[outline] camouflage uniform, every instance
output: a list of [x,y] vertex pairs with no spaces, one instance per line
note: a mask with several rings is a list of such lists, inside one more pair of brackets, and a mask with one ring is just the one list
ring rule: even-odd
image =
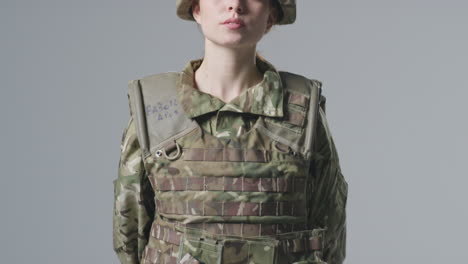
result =
[[[143,161],[132,111],[131,116],[122,138],[118,177],[114,182],[115,197],[113,227],[113,247],[122,263],[176,263],[177,256],[182,263],[200,263],[188,254],[180,255],[179,250],[196,254],[208,264],[220,261],[213,252],[220,250],[217,243],[208,243],[216,240],[220,233],[225,239],[228,235],[254,238],[243,244],[244,240],[225,241],[223,252],[226,256],[221,263],[274,263],[269,258],[280,253],[286,246],[293,257],[280,258],[277,263],[320,263],[337,264],[342,263],[345,257],[346,239],[346,214],[347,184],[341,172],[337,152],[326,119],[323,103],[318,112],[314,150],[310,163],[310,183],[294,182],[295,186],[308,185],[305,195],[296,196],[308,201],[307,223],[302,223],[285,207],[270,216],[260,216],[253,206],[248,212],[244,207],[254,203],[242,203],[242,208],[235,202],[243,200],[236,192],[226,192],[226,182],[217,189],[225,192],[190,192],[207,188],[198,186],[200,182],[192,181],[188,187],[174,180],[165,181],[151,172],[157,169],[165,175],[178,176],[184,171],[189,174],[196,170],[200,163],[192,162],[194,168],[173,166],[165,163],[152,167]],[[200,66],[202,59],[189,61],[183,71],[185,77],[177,85],[178,98],[186,115],[197,121],[201,129],[189,134],[181,141],[181,145],[199,147],[205,144],[239,147],[243,144],[251,146],[261,144],[247,135],[257,138],[254,127],[259,117],[282,117],[287,110],[285,94],[281,86],[280,75],[268,61],[257,57],[257,67],[265,76],[260,83],[246,90],[228,103],[194,88],[194,71]],[[242,182],[242,191],[257,195],[247,201],[261,200],[268,195],[276,195],[287,202],[292,197],[275,192],[274,187],[264,187],[257,181],[248,182],[246,177]],[[291,231],[312,230],[303,236],[310,236],[312,246],[309,254],[302,253],[302,235],[288,238]],[[259,242],[254,239],[269,234],[270,229],[284,236],[287,243],[279,246],[277,240]],[[279,163],[274,169],[278,175],[289,170],[300,170],[302,166],[284,167]],[[232,202],[233,214],[223,202],[222,210],[211,204],[223,199]],[[228,175],[231,169],[221,162],[211,169]],[[250,167],[240,164],[238,168],[247,176],[249,169],[258,170],[264,167]],[[253,251],[261,247],[262,254],[244,258],[243,253]],[[197,200],[200,195],[203,201],[211,202],[209,207],[204,204],[202,213]],[[191,155],[193,161],[199,158],[195,155],[184,148],[186,157]],[[203,241],[194,239],[201,231],[205,235]],[[279,151],[273,153],[282,159],[289,159]],[[288,128],[299,131],[296,121]],[[269,250],[277,246],[279,253],[270,254]],[[204,248],[204,252],[194,252],[194,248]],[[237,184],[230,179],[229,189]],[[209,161],[213,161],[219,158],[214,154]],[[214,189],[219,182],[210,182]],[[180,228],[184,228],[185,235],[181,236]],[[215,214],[208,214],[204,211],[213,210]],[[249,139],[244,142],[238,138]],[[202,179],[207,182],[209,176]],[[158,198],[155,203],[155,193]]]

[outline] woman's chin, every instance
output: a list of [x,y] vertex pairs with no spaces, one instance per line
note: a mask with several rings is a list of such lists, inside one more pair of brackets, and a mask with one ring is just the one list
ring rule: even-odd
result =
[[225,39],[221,41],[213,41],[216,45],[221,46],[228,48],[242,48],[251,47],[256,46],[254,45],[256,44],[251,41],[247,41],[243,38],[228,38],[230,39]]

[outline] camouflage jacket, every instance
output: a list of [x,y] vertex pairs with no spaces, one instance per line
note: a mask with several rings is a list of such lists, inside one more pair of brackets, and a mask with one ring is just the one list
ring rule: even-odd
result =
[[[135,123],[131,112],[129,122],[124,131],[121,142],[121,152],[118,169],[118,178],[114,180],[113,247],[122,263],[139,263],[144,249],[148,241],[149,233],[155,214],[154,194],[148,179],[141,156],[141,150],[137,139]],[[259,115],[275,116],[283,111],[282,106],[283,95],[281,89],[272,89],[281,83],[277,81],[280,77],[274,66],[265,60],[257,59],[257,66],[264,75],[263,81],[244,91],[230,102],[226,103],[215,97],[197,90],[194,86],[193,78],[184,78],[182,83],[178,86],[178,96],[185,112],[189,117],[194,118],[207,133],[223,138],[236,137],[249,130],[255,121],[255,117]],[[340,168],[338,156],[326,118],[324,105],[322,105],[319,112],[314,150],[316,154],[311,162],[311,171],[315,176],[313,180],[314,191],[307,195],[312,205],[309,222],[312,226],[323,227],[327,228],[325,236],[324,259],[328,264],[338,264],[343,262],[346,252],[346,217],[347,183],[342,174]],[[188,76],[192,77],[195,70],[200,66],[202,59],[189,61],[183,70]]]

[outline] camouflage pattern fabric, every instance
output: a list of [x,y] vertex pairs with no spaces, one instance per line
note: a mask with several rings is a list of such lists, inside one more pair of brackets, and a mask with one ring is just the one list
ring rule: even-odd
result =
[[254,124],[258,115],[265,115],[276,117],[283,115],[283,90],[280,84],[281,82],[280,77],[276,69],[269,62],[262,60],[257,56],[256,65],[263,74],[263,80],[256,85],[245,90],[237,97],[227,103],[216,97],[200,91],[194,87],[194,73],[204,60],[200,59],[190,61],[183,70],[184,76],[182,80],[182,84],[177,86],[180,101],[185,112],[191,118],[197,118],[197,120],[206,132],[219,138],[232,138],[237,137],[249,130]]
[[148,242],[149,229],[154,215],[154,206],[153,193],[149,183],[148,177],[145,177],[145,172],[141,156],[141,150],[138,142],[133,118],[130,118],[128,125],[124,131],[121,143],[121,152],[118,169],[118,177],[114,182],[114,193],[113,238],[113,247],[117,254],[121,263],[140,263],[140,259],[144,248]]
[[345,260],[346,252],[346,206],[348,190],[348,185],[341,171],[338,154],[323,108],[320,107],[317,131],[317,139],[316,158],[312,160],[312,174],[316,175],[313,182],[314,190],[308,198],[312,203],[309,219],[309,223],[314,226],[325,226],[328,228],[325,235],[324,259],[328,264],[341,263]]
[[[280,20],[275,24],[282,25],[291,24],[295,22],[296,16],[296,0],[276,0],[281,8],[282,16]],[[176,8],[178,17],[182,19],[191,21],[195,21],[192,15],[191,10],[192,0],[176,0]]]
[[[196,119],[203,131],[194,131],[181,140],[181,145],[192,147],[185,150],[184,159],[164,167],[164,162],[154,166],[151,156],[145,163],[142,159],[132,114],[122,137],[118,176],[114,183],[115,198],[113,226],[114,249],[122,263],[177,263],[177,259],[186,263],[199,263],[203,259],[209,264],[221,257],[224,263],[245,263],[245,256],[255,264],[281,254],[284,258],[275,263],[342,263],[346,254],[346,214],[347,184],[341,172],[338,156],[326,118],[324,107],[320,108],[317,129],[317,136],[314,155],[310,163],[312,176],[305,193],[294,193],[295,188],[278,190],[280,177],[275,181],[244,178],[241,185],[236,184],[237,179],[223,178],[223,186],[220,181],[199,186],[209,186],[214,190],[195,193],[201,180],[219,180],[219,177],[191,177],[190,188],[177,182],[181,173],[196,172],[202,164],[190,158],[190,150],[195,153],[192,158],[199,157],[198,148],[205,151],[203,155],[213,162],[219,154],[206,152],[207,143],[213,149],[229,146],[235,148],[246,144],[250,149],[259,144],[258,136],[252,128],[260,116],[274,118],[283,116],[286,105],[279,75],[275,68],[265,60],[257,59],[257,66],[264,75],[262,82],[248,89],[228,103],[194,88],[193,73],[200,66],[202,59],[190,61],[183,70],[186,76],[178,86],[178,95],[187,115]],[[256,153],[243,153],[256,162],[250,163],[246,162],[235,165],[219,160],[211,171],[229,175],[231,169],[249,171],[279,175],[291,173],[295,174],[293,186],[301,186],[297,172],[308,164],[296,163],[281,152],[268,150],[279,163],[287,162],[285,166],[271,166],[266,170],[268,163],[259,163]],[[222,226],[222,234],[252,234],[251,238],[223,239],[223,254],[211,254],[219,249],[218,240],[211,240],[206,237],[201,241],[187,235],[184,228],[189,225],[193,227],[209,226],[215,234],[220,231],[215,228]],[[295,223],[299,226],[304,216],[308,222],[303,224],[316,228],[305,236],[300,232],[293,232],[294,236],[284,237],[280,240],[258,239],[271,228],[277,230]],[[285,202],[303,199],[308,201],[307,215],[296,215],[285,207],[278,208],[278,204],[265,206],[260,210],[255,207],[257,202],[267,202],[273,199]],[[228,183],[241,192],[241,196],[233,192],[220,193],[219,189],[225,190],[226,179],[235,180]],[[192,195],[196,195],[193,203],[178,204]],[[248,133],[252,134],[243,142],[236,139]],[[291,129],[298,129],[300,122],[292,122]],[[217,207],[216,201],[223,201],[222,207]],[[249,249],[257,248],[252,256]],[[258,222],[263,226],[256,230]],[[210,208],[216,213],[208,214]],[[164,179],[169,174],[171,180]],[[275,245],[263,245],[271,242]],[[229,201],[229,208],[224,201]],[[291,99],[298,102],[302,99]]]

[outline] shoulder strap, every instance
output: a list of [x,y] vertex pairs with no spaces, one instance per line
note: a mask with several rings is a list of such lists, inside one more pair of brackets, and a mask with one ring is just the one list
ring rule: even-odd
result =
[[322,109],[325,114],[326,112],[326,97],[323,95],[321,95],[320,98],[320,106]]
[[322,83],[320,81],[313,79],[309,79],[301,75],[296,74],[288,72],[280,71],[284,87],[291,93],[292,92],[301,94],[307,98],[309,105],[306,107],[307,113],[306,117],[307,119],[303,144],[296,150],[303,154],[306,159],[310,158],[315,138],[316,125],[321,96],[322,87]]
[[[316,135],[316,130],[319,111],[319,108],[322,103],[321,99],[324,98],[321,94],[322,92],[322,83],[317,80],[313,79],[309,80],[312,86],[311,93],[310,103],[308,117],[308,124],[306,132],[306,140],[305,145],[307,148],[304,153],[305,157],[308,158],[312,155],[312,150],[315,143]],[[326,103],[323,101],[323,105]]]
[[160,148],[173,142],[175,138],[189,132],[198,126],[195,121],[186,116],[177,99],[177,93],[176,86],[182,73],[176,72],[168,72],[147,76],[137,80],[133,80],[129,82],[129,87],[128,94],[131,110],[136,120],[137,130],[137,134],[144,157],[146,157]]
[[311,80],[303,76],[289,72],[279,71],[285,95],[285,112],[284,117],[279,119],[266,117],[264,122],[260,122],[257,128],[260,132],[270,137],[274,140],[290,147],[292,151],[300,153],[308,160],[311,156],[313,143],[320,97],[321,91],[321,82],[316,80]]

